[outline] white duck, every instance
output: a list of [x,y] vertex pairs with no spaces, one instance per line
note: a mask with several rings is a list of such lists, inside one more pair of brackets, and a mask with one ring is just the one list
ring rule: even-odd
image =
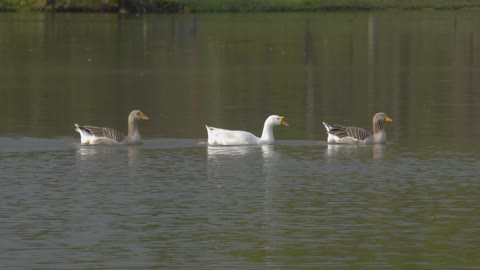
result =
[[114,129],[105,127],[87,126],[81,126],[75,123],[75,130],[80,133],[81,139],[81,144],[118,144],[122,145],[139,143],[141,138],[138,127],[138,120],[148,120],[149,118],[139,110],[134,110],[129,114],[128,121],[128,135],[126,136],[120,132]]
[[328,135],[328,143],[355,144],[376,144],[385,143],[387,139],[387,136],[383,126],[384,121],[388,122],[392,122],[392,120],[389,116],[382,112],[376,113],[373,118],[373,135],[365,129],[356,127],[346,127],[338,125],[334,125],[332,126],[324,122],[323,123],[327,131]]
[[271,115],[266,119],[261,138],[257,137],[250,132],[233,130],[229,130],[206,126],[207,131],[208,135],[208,145],[248,145],[257,144],[261,145],[266,144],[274,144],[273,128],[274,126],[281,125],[288,126],[288,123],[285,121],[283,116]]

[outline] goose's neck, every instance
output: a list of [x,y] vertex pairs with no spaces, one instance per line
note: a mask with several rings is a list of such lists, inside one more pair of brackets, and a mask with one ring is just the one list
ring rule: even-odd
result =
[[383,123],[380,121],[374,121],[373,124],[373,133],[374,135],[380,133],[382,130],[383,132]]
[[385,131],[383,128],[383,122],[381,121],[377,121],[373,123],[373,143],[385,143],[387,139],[387,136]]
[[273,125],[267,122],[265,122],[262,134],[261,139],[262,142],[267,144],[271,144],[274,142],[273,129]]
[[134,119],[129,119],[128,124],[128,137],[133,138],[140,139],[140,135],[138,129],[138,121]]

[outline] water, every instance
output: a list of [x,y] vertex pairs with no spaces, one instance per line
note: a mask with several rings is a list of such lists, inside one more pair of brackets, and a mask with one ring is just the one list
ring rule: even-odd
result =
[[[0,14],[0,81],[0,160],[1,182],[0,264],[3,269],[324,269],[477,269],[480,265],[479,144],[480,127],[477,120],[480,110],[478,80],[479,11],[453,12],[430,12],[168,15],[126,16],[91,14]],[[140,124],[144,144],[132,146],[81,146],[72,123],[104,125],[126,130],[126,118],[130,109],[142,109],[151,119]],[[205,124],[260,133],[264,119],[272,113],[284,115],[291,126],[275,128],[276,145],[244,147],[209,147],[198,143],[206,140]],[[322,121],[370,128],[373,113],[384,110],[395,121],[386,125],[389,144],[370,146],[327,145]]]

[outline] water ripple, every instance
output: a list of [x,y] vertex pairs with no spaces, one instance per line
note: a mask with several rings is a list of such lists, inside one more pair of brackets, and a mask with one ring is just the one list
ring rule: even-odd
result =
[[195,140],[145,140],[143,145],[119,147],[103,146],[81,146],[68,139],[34,140],[23,145],[45,142],[43,146],[19,147],[19,141],[11,140],[15,143],[0,153],[2,176],[2,215],[6,219],[0,226],[3,252],[0,259],[5,267],[30,268],[41,265],[57,268],[97,268],[102,269],[138,267],[146,269],[169,268],[266,268],[270,269],[303,267],[324,268],[434,268],[460,265],[459,251],[472,261],[466,265],[476,264],[480,218],[478,199],[480,162],[475,152],[455,149],[416,148],[394,144],[379,146],[335,146],[317,142],[281,141],[278,145],[246,147],[212,147],[197,145]]

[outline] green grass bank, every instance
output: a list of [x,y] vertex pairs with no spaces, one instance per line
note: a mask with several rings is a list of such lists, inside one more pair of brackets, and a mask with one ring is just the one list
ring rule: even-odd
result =
[[176,13],[201,12],[277,12],[300,11],[359,10],[421,10],[425,9],[440,10],[457,9],[480,8],[480,0],[0,0],[0,11],[45,11],[68,12],[127,12],[140,13],[153,12]]

